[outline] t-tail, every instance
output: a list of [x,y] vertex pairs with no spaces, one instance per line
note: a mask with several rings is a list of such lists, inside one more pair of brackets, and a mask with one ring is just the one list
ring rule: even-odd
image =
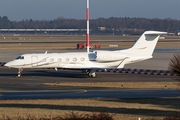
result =
[[152,55],[157,43],[158,39],[159,39],[160,35],[165,34],[167,34],[167,32],[151,31],[145,31],[136,42],[132,47],[128,49],[118,51],[120,52],[120,53],[125,55],[128,56],[124,58],[122,62],[121,62],[117,68],[123,68],[125,64],[127,64],[141,61],[146,60],[152,58]]
[[160,36],[160,35],[165,34],[167,34],[167,32],[153,31],[145,31],[136,42],[130,49],[124,50],[127,52],[133,54],[144,56],[152,56],[154,50],[156,46],[158,40]]

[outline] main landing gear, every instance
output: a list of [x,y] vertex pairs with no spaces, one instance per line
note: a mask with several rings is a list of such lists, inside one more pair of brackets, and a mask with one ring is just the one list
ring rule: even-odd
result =
[[18,76],[15,77],[20,78],[21,76],[22,78],[21,73],[23,70],[23,68],[20,68],[18,72]]
[[90,70],[86,70],[87,75],[90,77],[95,78],[97,76],[95,72],[97,70],[92,69],[88,69]]

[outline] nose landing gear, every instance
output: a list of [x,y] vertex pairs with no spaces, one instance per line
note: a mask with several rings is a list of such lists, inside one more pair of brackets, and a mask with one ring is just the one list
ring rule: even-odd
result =
[[21,73],[23,70],[23,68],[20,68],[18,72],[18,76],[15,77],[20,78],[21,76],[22,78]]

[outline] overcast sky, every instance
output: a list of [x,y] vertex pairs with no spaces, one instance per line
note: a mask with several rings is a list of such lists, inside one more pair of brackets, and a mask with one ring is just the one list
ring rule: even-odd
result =
[[[19,21],[27,19],[40,20],[52,20],[59,17],[71,18],[80,19],[86,19],[86,0],[0,0],[0,16],[6,16],[11,20],[15,21],[13,20]],[[90,0],[90,19],[94,19],[102,17],[104,18],[115,17],[135,17],[154,18],[158,18],[162,19],[167,18],[177,19],[180,20],[180,0]]]

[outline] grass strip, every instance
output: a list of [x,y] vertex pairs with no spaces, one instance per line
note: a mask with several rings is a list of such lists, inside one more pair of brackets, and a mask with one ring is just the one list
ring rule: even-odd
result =
[[29,115],[34,116],[38,118],[44,117],[49,118],[57,116],[62,116],[72,111],[80,113],[89,113],[97,111],[105,111],[109,113],[114,116],[114,120],[136,120],[139,118],[143,119],[158,118],[164,118],[164,116],[169,115],[175,114],[180,111],[180,101],[179,103],[180,98],[148,98],[144,99],[79,99],[47,100],[0,100],[0,119],[5,115],[9,116],[10,117],[15,117],[19,116],[23,117]]

